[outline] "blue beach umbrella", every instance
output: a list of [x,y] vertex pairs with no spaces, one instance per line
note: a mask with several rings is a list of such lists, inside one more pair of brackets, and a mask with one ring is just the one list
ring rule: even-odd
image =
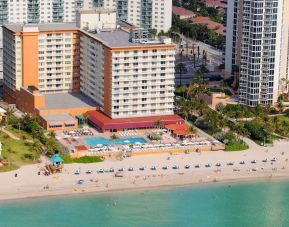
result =
[[58,155],[60,154],[55,154],[51,157],[51,161],[54,163],[62,163],[63,161],[63,159]]

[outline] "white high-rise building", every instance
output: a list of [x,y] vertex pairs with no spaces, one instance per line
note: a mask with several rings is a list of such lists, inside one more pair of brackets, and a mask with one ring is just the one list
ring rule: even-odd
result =
[[160,31],[167,31],[171,28],[172,12],[172,1],[166,0],[135,0],[131,1],[127,0],[24,0],[16,1],[0,0],[0,23],[36,23],[59,22],[70,22],[75,21],[76,9],[83,8],[100,7],[116,9],[119,18],[123,19],[132,24],[150,29],[154,28]]
[[171,28],[172,18],[172,1],[170,0],[110,0],[93,0],[93,6],[98,7],[107,7],[116,9],[119,18],[124,20],[135,25],[149,29],[156,29],[158,32],[163,31],[167,32]]
[[289,17],[289,0],[228,0],[227,25],[226,58],[226,72],[231,73],[234,68],[239,70],[239,95],[240,103],[245,104],[250,106],[274,104],[278,101],[278,97],[284,90],[284,79],[288,79],[288,39]]
[[83,0],[28,0],[14,1],[0,0],[0,23],[7,23],[5,22],[14,23],[29,23],[64,22],[70,22],[75,20],[75,9],[85,7],[89,7],[93,4],[89,1]]

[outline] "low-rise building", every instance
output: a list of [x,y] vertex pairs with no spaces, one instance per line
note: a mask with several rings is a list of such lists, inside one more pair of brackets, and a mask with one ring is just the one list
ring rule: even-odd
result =
[[207,26],[208,28],[209,29],[214,31],[220,35],[225,35],[225,29],[224,25],[221,24],[211,20],[209,17],[195,17],[190,19],[191,22],[197,24],[203,24]]
[[189,19],[193,18],[195,14],[193,14],[195,13],[182,7],[174,6],[173,6],[172,10],[173,14],[179,18],[180,19]]

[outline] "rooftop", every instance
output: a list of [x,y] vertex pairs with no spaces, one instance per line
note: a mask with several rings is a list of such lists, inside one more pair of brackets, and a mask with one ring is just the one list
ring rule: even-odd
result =
[[15,23],[13,24],[5,24],[4,28],[5,27],[10,30],[14,32],[22,32],[23,30],[29,32],[31,28],[32,30],[36,32],[37,31],[55,31],[72,30],[76,30],[78,29],[76,25],[76,23],[47,23],[31,24]]
[[194,16],[194,13],[193,12],[182,7],[173,6],[173,14],[180,16]]
[[83,107],[94,107],[98,106],[92,101],[82,94],[80,93],[54,93],[50,94],[45,94],[45,107],[43,108],[39,108],[40,110],[47,109],[45,110],[54,109],[65,109]]
[[6,109],[5,111],[4,109],[0,107],[0,114],[5,114],[6,113]]
[[114,129],[120,129],[137,128],[141,128],[154,127],[155,122],[159,120],[164,124],[175,124],[180,123],[181,125],[184,121],[180,116],[176,115],[151,116],[145,117],[139,117],[125,118],[113,119],[104,114],[103,112],[99,111],[89,111],[88,114],[88,118],[90,122],[91,122],[103,130]]
[[97,8],[83,8],[78,10],[77,12],[81,13],[82,14],[90,14],[94,13],[92,14],[99,13],[113,13],[117,11],[115,9],[105,8],[99,7],[95,7]]
[[43,115],[41,116],[44,120],[49,121],[72,121],[76,119],[71,116],[72,115],[66,114],[49,114],[47,115]]
[[203,24],[207,25],[208,29],[213,30],[217,33],[221,35],[225,35],[225,27],[221,24],[213,21],[208,17],[196,17],[189,20],[192,22],[198,24]]
[[149,46],[156,45],[164,45],[164,43],[160,40],[148,40],[148,42],[131,42],[130,39],[130,33],[121,29],[117,29],[115,30],[109,30],[89,31],[83,31],[87,34],[88,34],[102,42],[105,45],[111,48],[124,47]]

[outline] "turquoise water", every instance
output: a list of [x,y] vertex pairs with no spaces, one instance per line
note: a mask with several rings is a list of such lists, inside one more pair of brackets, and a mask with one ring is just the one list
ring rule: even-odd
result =
[[78,226],[83,226],[87,227],[94,226],[166,226],[229,227],[285,227],[289,226],[289,182],[267,182],[265,183],[257,183],[212,185],[182,188],[171,189],[156,191],[117,193],[113,194],[78,196],[80,197],[54,197],[42,199],[35,199],[7,202],[0,203],[0,226],[9,227],[34,227],[67,226],[71,227]]
[[143,144],[148,142],[143,138],[141,137],[123,138],[113,140],[102,137],[88,137],[90,138],[85,138],[84,141],[88,146],[96,146],[100,144],[103,145],[115,145],[113,144],[127,145],[131,144],[142,143]]

